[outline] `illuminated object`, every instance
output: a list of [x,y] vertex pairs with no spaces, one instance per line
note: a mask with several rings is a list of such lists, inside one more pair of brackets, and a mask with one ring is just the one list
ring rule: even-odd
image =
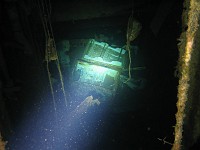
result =
[[82,59],[87,61],[95,63],[99,63],[99,65],[105,65],[110,67],[111,68],[116,67],[121,68],[123,66],[122,61],[123,61],[123,57],[126,51],[124,49],[120,48],[114,48],[110,46],[106,43],[102,42],[98,42],[94,40],[90,40],[88,43],[86,48],[84,57]]
[[[78,76],[78,81],[81,82],[91,84],[98,86],[102,86],[102,87],[110,89],[114,86],[115,86],[115,82],[117,79],[119,75],[119,72],[115,70],[108,68],[96,65],[91,64],[86,62],[80,61],[78,61],[77,66],[77,72],[79,72]],[[109,83],[109,84],[107,83],[108,81]]]
[[90,40],[87,45],[82,58],[78,60],[76,64],[76,68],[74,72],[74,81],[76,81],[80,83],[86,83],[84,84],[94,85],[109,90],[113,90],[110,92],[112,92],[116,90],[119,77],[121,69],[123,68],[123,63],[126,50],[119,48],[114,48],[103,42],[98,42],[94,40]]

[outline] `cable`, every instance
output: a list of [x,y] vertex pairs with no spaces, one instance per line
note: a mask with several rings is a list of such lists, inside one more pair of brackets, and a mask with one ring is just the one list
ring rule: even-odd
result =
[[38,1],[38,7],[40,12],[40,16],[42,21],[42,24],[44,29],[45,37],[45,45],[46,43],[45,49],[45,53],[46,67],[48,75],[49,82],[51,91],[51,96],[52,94],[53,103],[55,112],[56,114],[57,108],[56,110],[56,105],[54,91],[51,79],[51,76],[49,68],[49,60],[50,62],[49,58],[48,47],[49,49],[48,42],[49,40],[48,39],[50,38],[50,34],[48,30],[47,21],[44,14],[45,13],[44,11],[44,7],[42,2],[43,11],[42,12],[42,8],[41,8],[39,0]]
[[131,25],[133,18],[133,10],[132,13],[129,18],[127,28],[127,35],[126,50],[128,51],[129,59],[129,69],[128,70],[129,74],[129,78],[123,83],[127,83],[130,79],[131,81],[131,64],[132,62],[131,57],[130,42],[130,35],[132,31],[131,27],[132,29]]
[[[66,107],[67,105],[67,100],[65,90],[64,84],[63,77],[61,70],[58,56],[57,56],[57,60],[56,61],[58,62],[56,62],[59,74],[62,88],[63,95],[64,97]],[[47,15],[49,20],[49,24],[50,30],[52,34],[53,46],[54,44],[55,50],[56,50],[56,45],[54,38],[52,24],[51,26],[50,18],[50,14],[49,13],[51,12],[47,11]],[[57,50],[56,52],[56,56],[57,54]]]
[[55,113],[57,110],[55,100],[54,92],[52,83],[51,79],[51,75],[49,69],[49,64],[47,60],[46,64],[48,75],[50,86],[52,96]]
[[[45,0],[41,2],[41,8],[39,3],[39,7],[44,28],[45,32],[46,42],[46,53],[45,55],[47,63],[52,60],[55,60],[56,62],[57,67],[59,74],[61,84],[62,88],[61,87],[63,94],[66,107],[67,105],[67,98],[66,96],[64,84],[63,77],[60,66],[59,59],[57,54],[56,45],[54,38],[53,31],[50,18],[51,10],[51,5],[50,0],[48,0],[49,4],[49,8],[46,1],[47,0]],[[52,52],[55,56],[52,58],[51,54]],[[53,91],[52,93],[52,97],[54,97]],[[52,51],[47,51],[51,49],[52,47]],[[50,73],[49,71],[49,67],[48,69],[48,73]],[[50,88],[53,90],[53,87]],[[52,79],[50,78],[49,78],[50,80]],[[46,12],[45,10],[46,8]]]
[[128,78],[126,82],[125,80],[125,83],[129,81],[130,79],[131,81],[131,62],[132,64],[131,56],[130,43],[128,43],[127,46],[126,50],[127,49],[128,50],[129,58],[129,69],[128,67],[129,78]]

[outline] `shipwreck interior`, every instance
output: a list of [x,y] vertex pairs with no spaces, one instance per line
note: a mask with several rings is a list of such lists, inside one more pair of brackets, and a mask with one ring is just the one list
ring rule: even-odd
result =
[[[184,38],[179,38],[182,32],[189,30],[189,26],[184,26],[184,10],[187,15],[190,7],[189,1],[177,0],[100,0],[23,0],[1,0],[0,5],[0,113],[0,130],[2,143],[0,149],[19,150],[107,150],[115,149],[134,150],[167,150],[172,148],[173,144],[180,144],[175,136],[180,126],[176,125],[178,118],[176,114],[179,109],[177,103],[179,96],[177,96],[180,77],[180,70],[178,62],[181,57],[180,42],[184,42]],[[198,117],[200,116],[200,103],[192,99],[186,108],[185,129],[180,149],[199,149],[198,141],[200,133]],[[199,99],[199,94],[194,95],[190,92],[194,99]],[[190,80],[192,86],[199,80]],[[195,73],[195,79],[199,77],[199,73]],[[199,29],[196,30],[197,34],[199,35]],[[193,86],[198,90],[199,90],[198,86]]]

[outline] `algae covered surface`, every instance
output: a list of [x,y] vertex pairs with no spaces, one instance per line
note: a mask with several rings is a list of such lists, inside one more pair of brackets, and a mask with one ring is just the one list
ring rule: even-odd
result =
[[[197,119],[199,115],[199,111],[200,105],[198,101],[199,99],[199,92],[198,81],[199,73],[198,69],[199,63],[199,52],[198,52],[200,45],[199,40],[198,42],[199,36],[199,27],[200,5],[200,0],[192,0],[190,1],[186,0],[184,4],[185,5],[185,9],[182,17],[183,21],[183,31],[180,38],[179,51],[179,60],[178,62],[179,78],[178,95],[176,119],[175,134],[175,138],[174,143],[172,149],[175,150],[185,149],[189,147],[194,144],[200,134],[199,125],[199,120]],[[185,27],[187,31],[184,31]],[[188,132],[192,129],[192,131]]]

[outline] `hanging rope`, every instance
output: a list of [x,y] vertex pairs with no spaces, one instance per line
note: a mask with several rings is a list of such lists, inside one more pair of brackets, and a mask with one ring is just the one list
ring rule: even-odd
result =
[[125,83],[129,81],[130,79],[131,81],[131,62],[132,64],[131,53],[130,42],[134,40],[138,35],[140,30],[141,30],[141,26],[139,22],[135,21],[133,17],[133,10],[132,13],[129,18],[127,27],[127,31],[126,40],[127,38],[126,45],[126,50],[128,51],[129,59],[129,68],[128,66],[129,77]]
[[128,78],[126,82],[125,80],[125,83],[129,81],[130,79],[131,81],[131,54],[130,45],[130,41],[131,37],[130,39],[131,35],[131,24],[133,16],[133,12],[130,17],[129,17],[127,29],[127,38],[126,45],[126,49],[128,52],[129,60],[129,64],[128,68],[129,78]]
[[[62,88],[63,95],[64,97],[65,104],[67,107],[67,100],[65,90],[64,84],[63,77],[61,70],[60,63],[59,62],[59,58],[57,54],[56,45],[54,38],[53,31],[51,23],[49,24],[50,26],[50,30],[52,34],[53,44],[54,48],[55,46],[56,58],[56,62],[59,74],[61,84]],[[47,7],[48,12],[47,10],[47,13],[50,21],[51,8],[51,5],[50,0],[48,0],[49,2],[49,10]]]
[[39,12],[42,22],[42,24],[44,29],[45,37],[45,55],[46,67],[48,75],[49,82],[51,91],[51,93],[53,101],[54,109],[56,113],[56,107],[55,98],[54,91],[52,83],[51,76],[49,68],[49,63],[50,59],[49,54],[50,54],[49,49],[50,46],[49,41],[50,37],[50,33],[48,29],[46,17],[45,18],[44,11],[45,11],[44,9],[43,0],[41,5],[39,0],[38,2],[38,6],[40,13]]
[[49,81],[52,97],[53,98],[54,108],[56,111],[56,105],[55,100],[54,91],[52,83],[51,74],[49,68],[49,62],[51,61],[55,61],[56,63],[62,88],[60,89],[62,90],[65,103],[66,107],[67,105],[67,100],[64,85],[63,78],[62,74],[58,57],[57,53],[56,46],[54,38],[53,31],[50,18],[51,10],[51,5],[50,0],[48,0],[48,5],[46,1],[47,0],[38,0],[38,7],[39,9],[42,22],[45,34],[45,44],[46,42],[45,51],[45,58],[47,70]]

